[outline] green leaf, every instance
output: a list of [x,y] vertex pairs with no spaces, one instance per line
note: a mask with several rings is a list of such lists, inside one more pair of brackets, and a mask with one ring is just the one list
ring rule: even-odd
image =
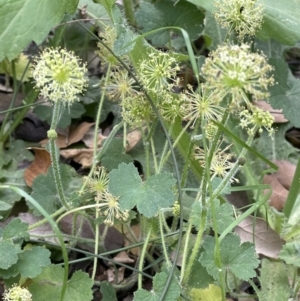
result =
[[[101,163],[101,165],[105,167],[106,169],[110,171],[110,170],[118,168],[118,165],[123,162],[125,163],[129,163],[133,161],[130,155],[126,154],[126,152],[123,146],[123,139],[119,138],[113,138],[113,139],[108,146],[104,154],[100,157]],[[105,140],[104,144],[104,146],[106,142]]]
[[206,22],[204,32],[204,34],[209,36],[212,40],[212,44],[207,47],[211,50],[214,50],[225,41],[225,38],[227,34],[227,30],[222,28],[217,22],[212,13],[210,12],[206,12]]
[[[62,286],[64,269],[62,267],[58,266],[51,265],[43,269],[42,274],[32,280],[33,283],[29,286],[29,289],[32,294],[32,299],[39,301],[45,300],[50,301],[55,301],[60,300],[60,297]],[[80,271],[76,271],[68,282],[67,285],[64,301],[89,301],[93,299],[92,292],[93,281],[87,274]]]
[[287,45],[293,45],[300,40],[300,33],[299,29],[300,25],[300,3],[298,0],[282,1],[264,0],[259,1],[264,7],[264,21],[261,29],[258,33],[258,37],[265,40],[271,38],[280,42]]
[[[233,216],[233,210],[231,205],[227,203],[220,205],[220,201],[217,199],[215,199],[214,202],[216,218],[218,223],[217,225],[218,227],[218,233],[220,234],[235,220]],[[199,230],[200,225],[202,216],[201,218],[202,207],[200,202],[194,202],[192,206],[192,210],[190,216],[190,220],[197,230]],[[213,228],[213,222],[212,220],[210,207],[209,206],[207,217],[206,225],[205,229],[212,228]]]
[[14,219],[10,221],[10,222],[4,229],[2,233],[3,239],[12,239],[14,242],[19,240],[20,239],[21,239],[29,238],[29,233],[27,232],[28,228],[28,224],[23,222],[18,218],[14,218]]
[[[134,293],[134,297],[133,300],[136,301],[156,301],[160,300],[160,297],[165,287],[167,279],[168,279],[168,274],[163,272],[156,274],[153,279],[153,287],[151,291],[148,291],[143,289],[139,289]],[[181,291],[179,284],[173,279],[168,289],[168,291],[163,300],[166,301],[172,301],[177,300],[180,295],[180,291]]]
[[100,291],[101,291],[103,297],[102,298],[103,300],[116,301],[117,301],[116,292],[114,288],[109,282],[105,281],[101,281],[100,287]]
[[[63,18],[66,12],[72,14],[74,13],[77,7],[78,0],[55,0],[51,1],[43,0],[37,2],[36,0],[0,0],[0,16],[1,20],[0,25],[0,42],[1,46],[0,51],[0,62],[6,57],[10,60],[16,58],[19,54],[32,40],[37,44],[41,44],[48,34],[52,27],[58,24]],[[34,23],[31,16],[34,11]]]
[[[176,2],[175,4],[171,1],[160,1],[153,4],[146,2],[141,2],[140,7],[136,13],[136,20],[139,26],[143,28],[143,33],[164,27],[181,27],[187,31],[191,40],[198,38],[203,29],[202,25],[204,17],[203,13],[190,3],[184,1]],[[164,46],[171,39],[172,33],[170,30],[163,30],[149,36],[149,37],[154,45],[159,46]]]
[[268,89],[271,94],[270,99],[270,103],[274,109],[283,109],[283,113],[286,119],[289,119],[292,124],[296,127],[300,127],[300,120],[298,114],[298,112],[300,109],[299,95],[300,91],[300,80],[294,78],[290,73],[287,63],[282,59],[270,59],[270,63],[274,66],[275,71],[274,76],[276,84]]
[[285,244],[283,247],[283,248],[279,254],[279,258],[283,260],[288,264],[295,265],[293,266],[300,267],[300,243],[295,241],[294,242],[290,242]]
[[[58,125],[58,127],[62,128],[66,128],[67,127],[71,124],[73,118],[75,119],[80,117],[85,113],[85,109],[83,105],[78,102],[74,102],[70,107],[66,106],[63,109]],[[41,120],[46,121],[50,124],[52,119],[53,106],[40,105],[35,107],[34,111]]]
[[15,244],[13,243],[9,240],[3,240],[1,241],[0,242],[0,268],[2,269],[6,269],[8,268],[17,262],[18,258],[18,254],[21,253],[21,249],[19,244]]
[[[240,244],[240,238],[233,234],[229,234],[220,242],[220,253],[222,265],[222,270],[233,273],[238,279],[247,280],[257,275],[256,274],[255,270],[259,264],[253,243],[247,242]],[[219,272],[218,268],[215,263],[214,257],[215,239],[209,235],[205,240],[203,244],[204,251],[201,255],[199,261],[216,280],[218,279]]]
[[192,267],[191,273],[189,278],[188,281],[188,286],[191,288],[201,288],[203,289],[209,286],[209,284],[213,283],[214,281],[213,277],[207,272],[206,268],[201,265],[199,261],[195,261]]
[[275,261],[270,261],[265,258],[262,261],[261,276],[259,277],[261,286],[261,290],[257,291],[256,292],[258,296],[260,301],[276,301],[289,300],[291,292],[291,287],[290,289],[289,283],[286,266],[283,262]]
[[[50,168],[46,174],[42,174],[37,177],[33,182],[32,189],[33,191],[31,195],[49,214],[53,213],[61,207],[61,205],[56,189],[52,168]],[[74,191],[75,184],[79,187],[80,180],[77,177],[76,173],[73,168],[72,168],[67,165],[60,165],[60,169],[62,184],[66,197],[70,196]],[[41,215],[39,211],[35,207],[28,203],[29,208],[33,209],[33,213],[37,216]]]
[[214,301],[221,300],[222,298],[222,292],[220,287],[213,284],[210,284],[208,288],[205,289],[193,288],[190,293],[190,297],[192,301],[205,301]]
[[119,165],[118,170],[112,170],[109,174],[110,181],[109,184],[109,191],[116,196],[120,196],[120,208],[130,210],[136,205],[140,213],[149,218],[157,214],[158,210],[161,208],[167,208],[173,204],[175,195],[172,189],[176,181],[170,173],[163,173],[151,176],[143,183],[136,169],[132,163],[128,164],[123,163]]
[[50,251],[40,246],[36,246],[29,250],[25,250],[25,251],[19,254],[19,259],[16,265],[22,277],[29,278],[33,278],[40,274],[42,271],[42,267],[45,267],[51,264],[51,262],[49,258],[51,254]]

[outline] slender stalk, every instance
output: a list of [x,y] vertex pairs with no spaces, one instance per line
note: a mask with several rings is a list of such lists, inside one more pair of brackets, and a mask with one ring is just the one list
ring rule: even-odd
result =
[[159,212],[159,219],[160,233],[162,245],[163,249],[164,257],[166,261],[166,262],[168,269],[171,265],[171,264],[167,250],[166,245],[164,234],[163,225],[163,221],[164,217],[162,212]]

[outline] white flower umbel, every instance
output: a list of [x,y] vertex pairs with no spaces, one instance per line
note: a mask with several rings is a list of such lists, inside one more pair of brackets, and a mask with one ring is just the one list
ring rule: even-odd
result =
[[211,52],[209,58],[207,58],[201,70],[206,80],[206,85],[210,88],[223,93],[223,96],[230,94],[232,98],[232,105],[238,107],[242,101],[246,102],[247,106],[250,104],[247,94],[251,94],[256,99],[265,99],[270,95],[267,91],[269,86],[274,84],[273,76],[269,73],[274,69],[267,63],[265,56],[263,54],[253,53],[250,52],[250,46],[246,44],[239,45],[223,45],[218,47],[215,51]]
[[263,20],[263,7],[260,3],[259,5],[256,0],[216,0],[215,3],[216,10],[214,15],[216,19],[221,26],[228,29],[230,31],[235,31],[237,35],[240,40],[244,39],[245,36],[255,36],[256,32],[261,27]]
[[3,301],[32,301],[32,296],[30,292],[29,292],[27,288],[23,288],[18,285],[14,285],[14,286],[5,291],[3,295]]
[[86,88],[88,79],[84,76],[87,71],[86,67],[75,54],[64,49],[60,49],[46,48],[42,53],[40,57],[36,58],[32,71],[32,76],[36,83],[36,87],[40,90],[41,96],[54,102],[60,101],[69,105],[73,103],[74,101],[79,100],[78,95],[82,93]]

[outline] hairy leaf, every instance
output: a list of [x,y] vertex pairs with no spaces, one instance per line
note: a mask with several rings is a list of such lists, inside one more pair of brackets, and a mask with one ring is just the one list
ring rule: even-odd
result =
[[109,174],[110,181],[109,184],[109,191],[116,196],[120,196],[120,206],[124,209],[129,210],[135,206],[137,206],[138,210],[147,217],[155,216],[160,208],[167,208],[173,204],[175,195],[172,189],[175,183],[175,180],[170,173],[163,173],[151,176],[144,183],[138,174],[137,170],[132,163],[128,164],[123,163],[119,165],[118,170],[112,170]]
[[[63,276],[64,270],[62,267],[58,266],[51,265],[51,266],[46,267],[40,275],[32,280],[32,283],[29,288],[34,300],[40,300],[55,301],[60,300],[60,297],[63,280]],[[92,290],[91,290],[93,283],[92,279],[85,273],[81,271],[76,271],[68,282],[64,300],[81,301],[88,301],[92,300]]]
[[[253,244],[248,242],[240,244],[240,240],[238,236],[230,233],[223,240],[220,245],[220,253],[222,265],[222,269],[232,273],[238,278],[242,280],[248,280],[256,275],[255,268],[257,268],[259,264],[255,251]],[[215,263],[214,257],[215,239],[210,236],[205,239],[203,245],[204,251],[199,258],[200,262],[215,279],[218,279],[219,270]]]
[[279,258],[283,260],[288,264],[295,265],[293,266],[300,267],[300,243],[295,241],[296,242],[292,242],[286,243],[283,247],[283,248],[279,254]]
[[[134,294],[134,301],[156,301],[160,300],[161,295],[165,287],[166,282],[168,278],[168,274],[164,272],[161,272],[156,274],[153,279],[153,287],[151,291],[148,291],[144,289],[138,289]],[[174,280],[172,280],[170,285],[168,291],[163,300],[168,301],[172,301],[177,300],[180,295],[180,287],[178,283]]]

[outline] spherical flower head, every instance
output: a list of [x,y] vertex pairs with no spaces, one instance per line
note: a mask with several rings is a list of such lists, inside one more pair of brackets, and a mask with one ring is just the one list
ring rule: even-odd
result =
[[247,109],[243,110],[240,114],[241,119],[240,122],[241,127],[247,129],[248,134],[254,136],[257,130],[261,133],[264,127],[267,131],[268,131],[270,136],[274,135],[274,130],[272,126],[274,122],[274,117],[268,111],[264,111],[261,109],[254,106],[250,106],[251,111]]
[[61,101],[65,104],[71,105],[74,101],[79,100],[78,94],[80,94],[86,89],[88,80],[85,76],[86,71],[87,73],[86,65],[82,64],[80,59],[73,54],[75,53],[59,48],[58,49],[46,48],[42,53],[40,57],[35,60],[34,66],[32,72],[32,76],[36,83],[36,87],[39,89],[42,96],[54,102]]
[[187,120],[192,121],[192,128],[198,119],[203,119],[207,121],[212,119],[220,121],[222,117],[225,110],[220,104],[222,99],[222,95],[220,95],[218,91],[214,91],[209,89],[206,85],[202,84],[200,88],[197,91],[193,91],[191,87],[182,94],[182,96],[185,100],[186,105],[187,109],[184,119]]
[[[210,165],[211,179],[215,177],[225,178],[234,165],[234,163],[230,161],[232,157],[232,155],[228,152],[227,152],[231,145],[229,145],[224,148],[221,147],[224,140],[220,140],[217,144],[214,150],[210,149],[206,150],[208,151],[207,156],[209,156],[211,152],[213,152]],[[204,149],[197,147],[196,146],[194,154],[195,159],[199,161],[199,162],[202,167],[206,167],[207,164]],[[236,181],[236,179],[232,177],[231,181]]]
[[137,86],[135,80],[129,76],[128,72],[126,70],[122,70],[120,71],[112,72],[111,78],[105,88],[106,93],[109,99],[113,101],[115,100],[118,101],[122,101],[124,98],[132,96],[137,94]]
[[244,39],[245,36],[255,36],[257,30],[261,27],[263,20],[263,7],[261,4],[257,4],[257,0],[216,0],[215,3],[216,11],[214,15],[216,19],[222,27],[235,31],[237,35],[240,40]]
[[252,94],[255,99],[265,99],[270,95],[267,91],[269,86],[274,84],[274,78],[270,73],[273,69],[267,62],[265,57],[263,54],[253,53],[250,52],[250,46],[246,44],[239,45],[227,45],[219,46],[216,50],[211,53],[209,58],[207,58],[201,70],[206,80],[206,85],[212,89],[219,91],[225,95],[230,94],[233,106],[239,107],[239,104],[243,99],[247,105],[250,105],[247,93]]
[[172,57],[169,53],[165,53],[156,51],[157,52],[149,52],[147,59],[142,60],[139,65],[138,69],[140,78],[145,88],[156,93],[160,93],[162,89],[167,89],[171,90],[173,86],[172,82],[176,81],[175,77],[177,72],[180,71],[180,68],[176,61],[176,59]]
[[3,296],[3,300],[6,301],[32,301],[32,296],[28,289],[24,288],[21,287],[15,284],[14,286],[4,292]]
[[149,122],[148,123],[152,121],[155,115],[151,106],[149,102],[145,97],[143,94],[140,93],[132,97],[128,97],[124,99],[121,103],[122,111],[122,116],[125,123],[129,124],[133,128],[142,126],[145,122]]
[[185,100],[180,94],[176,94],[171,92],[167,90],[163,90],[160,94],[161,102],[157,104],[158,109],[164,119],[170,121],[174,121],[175,118],[180,117],[181,119],[184,118],[187,109]]
[[106,170],[102,167],[98,167],[94,172],[91,177],[85,177],[85,180],[87,184],[87,191],[92,193],[96,195],[99,200],[102,198],[106,191],[108,186],[109,180],[108,174],[107,174]]
[[179,217],[180,213],[180,206],[178,201],[176,201],[173,206],[172,208],[172,212],[175,217]]
[[127,210],[121,210],[119,204],[118,199],[119,198],[114,196],[110,193],[106,191],[101,199],[101,204],[99,204],[100,214],[104,216],[106,216],[106,218],[104,221],[105,224],[109,226],[113,226],[114,224],[114,220],[115,218],[119,220],[125,221],[128,219],[129,215]]

